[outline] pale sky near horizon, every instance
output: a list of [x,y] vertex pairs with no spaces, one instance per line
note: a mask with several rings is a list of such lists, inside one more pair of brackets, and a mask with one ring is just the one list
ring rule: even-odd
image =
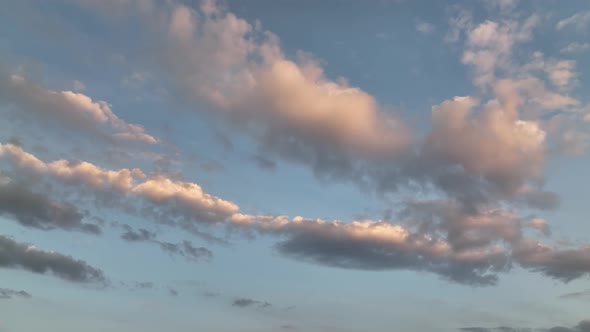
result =
[[304,331],[505,332],[515,331],[590,332],[590,207],[590,157],[590,2],[584,0],[548,1],[273,0],[227,1],[191,0],[10,0],[0,3],[0,260],[0,332]]

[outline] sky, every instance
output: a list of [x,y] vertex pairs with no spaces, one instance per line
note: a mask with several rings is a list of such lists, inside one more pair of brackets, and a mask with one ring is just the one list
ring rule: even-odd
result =
[[41,331],[189,332],[346,331],[590,332],[590,225],[588,221],[590,124],[590,3],[586,0],[551,1],[499,0],[455,1],[239,0],[7,0],[0,7],[0,332]]

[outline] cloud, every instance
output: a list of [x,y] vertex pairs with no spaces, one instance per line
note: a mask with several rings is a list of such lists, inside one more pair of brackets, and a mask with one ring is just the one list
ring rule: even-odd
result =
[[213,253],[208,249],[204,247],[194,247],[191,241],[185,240],[177,244],[158,240],[155,233],[142,228],[141,228],[136,231],[129,226],[124,224],[125,231],[121,236],[121,238],[129,242],[143,242],[157,244],[163,252],[172,255],[178,255],[194,261],[203,260],[201,259],[209,260],[213,257]]
[[532,228],[536,229],[542,233],[547,236],[551,236],[551,230],[548,224],[544,219],[540,218],[532,218],[528,223],[528,225]]
[[254,154],[251,158],[256,164],[260,169],[270,170],[274,170],[277,166],[275,161],[269,159],[262,155],[258,154]]
[[566,28],[571,27],[575,28],[579,30],[584,30],[590,23],[590,10],[585,12],[579,12],[571,16],[566,18],[559,21],[556,25],[557,30],[561,30]]
[[[343,79],[332,80],[326,77],[318,63],[302,53],[297,59],[290,59],[283,54],[276,36],[220,8],[212,1],[202,2],[199,9],[177,4],[161,7],[157,16],[152,12],[144,12],[144,22],[156,30],[154,37],[163,46],[161,52],[157,54],[159,74],[169,77],[179,88],[180,94],[189,100],[209,103],[216,114],[227,121],[232,128],[249,133],[264,149],[306,160],[326,154],[334,154],[340,157],[380,158],[397,154],[406,149],[411,139],[408,130],[402,121],[390,110],[378,104],[374,97],[358,88],[350,85]],[[162,22],[160,14],[166,15],[165,24],[155,25]]]
[[463,54],[462,61],[463,63],[472,67],[474,71],[474,82],[476,86],[483,87],[494,82],[496,78],[496,73],[498,69],[509,67],[513,49],[516,44],[530,40],[532,36],[532,30],[538,24],[539,18],[533,15],[523,22],[509,21],[504,23],[500,23],[488,20],[472,28],[467,25],[461,26],[466,30],[466,48]]
[[[200,185],[161,174],[149,175],[138,169],[107,170],[89,163],[64,161],[44,162],[10,144],[0,145],[0,156],[9,160],[20,171],[43,175],[67,185],[84,187],[122,199],[137,199],[145,213],[187,229],[198,223],[202,225],[223,224],[227,226],[278,237],[277,250],[286,256],[319,264],[356,269],[405,269],[430,272],[456,282],[477,285],[494,285],[499,274],[517,265],[564,281],[585,275],[589,263],[580,258],[585,248],[566,249],[524,237],[522,227],[532,227],[547,232],[540,222],[519,217],[513,209],[522,205],[537,208],[549,208],[558,205],[557,195],[543,190],[543,170],[547,145],[555,131],[541,116],[577,106],[579,101],[550,89],[566,89],[575,79],[574,64],[557,59],[546,59],[539,53],[526,63],[515,63],[513,56],[516,45],[530,40],[540,17],[531,16],[523,20],[486,21],[476,24],[467,12],[453,20],[453,39],[466,38],[462,61],[473,69],[475,86],[480,90],[473,96],[457,97],[434,106],[432,110],[432,130],[421,140],[416,140],[399,117],[368,93],[347,83],[344,79],[326,77],[320,64],[304,52],[291,59],[283,53],[277,37],[209,2],[204,2],[199,9],[171,3],[139,13],[149,24],[153,42],[163,47],[154,57],[158,75],[171,80],[185,99],[208,102],[216,116],[225,120],[230,130],[245,132],[257,142],[257,151],[266,157],[307,164],[318,176],[356,183],[378,193],[390,193],[401,188],[443,196],[438,202],[412,202],[406,205],[404,223],[395,224],[378,220],[358,220],[353,222],[297,217],[255,215],[242,213],[238,205],[208,193]],[[556,275],[557,260],[571,261],[568,273]],[[155,241],[147,231],[124,235],[141,241]],[[160,243],[171,251],[180,250],[180,244]],[[413,205],[425,208],[419,214]]]
[[428,148],[434,156],[453,163],[458,163],[470,173],[481,176],[497,187],[499,191],[514,192],[529,179],[541,176],[544,157],[544,148],[545,132],[534,122],[520,120],[511,105],[505,105],[495,102],[488,103],[478,115],[473,115],[473,110],[478,104],[478,100],[471,97],[456,97],[451,101],[446,101],[439,105],[434,107],[432,113],[433,129],[428,138]]
[[421,33],[425,34],[429,34],[430,33],[434,30],[434,26],[432,24],[425,22],[421,21],[417,21],[419,22],[416,22],[416,30]]
[[148,290],[156,288],[155,284],[152,282],[140,282],[136,281],[132,282],[125,282],[121,281],[120,284],[123,287],[129,290],[130,291],[135,291]]
[[547,72],[552,83],[556,86],[560,88],[567,88],[575,80],[576,74],[574,70],[576,62],[572,60],[562,60],[555,63],[550,64]]
[[159,142],[156,138],[146,133],[142,126],[125,122],[112,112],[111,107],[107,102],[94,100],[90,97],[79,92],[50,90],[39,86],[22,76],[16,75],[11,75],[0,72],[0,102],[5,105],[17,107],[20,111],[38,118],[38,122],[50,121],[101,137],[110,137],[117,140],[142,142],[151,144]]
[[158,174],[149,177],[139,169],[130,169],[108,170],[87,162],[73,162],[65,160],[59,160],[48,163],[43,162],[31,154],[12,144],[0,144],[0,157],[9,161],[22,174],[44,175],[65,185],[89,189],[98,195],[106,194],[111,200],[116,197],[123,199],[127,197],[139,198],[149,207],[158,207],[160,217],[168,223],[180,222],[189,232],[195,232],[194,223],[215,223],[224,221],[236,212],[239,208],[236,204],[204,192],[202,188],[195,183],[171,179]]
[[150,289],[154,288],[154,283],[152,282],[137,282],[134,284],[134,288],[137,289]]
[[45,230],[60,229],[70,231],[79,231],[92,234],[101,234],[101,228],[95,224],[83,222],[84,214],[71,204],[63,204],[52,200],[49,195],[44,194],[31,191],[24,183],[18,183],[7,178],[0,178],[0,215],[8,215],[12,217],[23,226]]
[[567,45],[560,50],[561,53],[581,53],[590,50],[590,43],[582,43],[574,42]]
[[459,328],[459,330],[469,332],[590,332],[590,320],[584,320],[579,323],[573,327],[569,327],[557,326],[550,328],[530,328],[514,327],[504,326],[491,328],[481,327],[469,327]]
[[519,1],[520,0],[485,0],[486,5],[487,5],[493,8],[497,8],[496,7],[502,11],[505,11],[512,10],[518,5]]
[[86,89],[86,87],[83,83],[83,82],[76,80],[75,79],[72,83],[72,87],[74,91],[81,91]]
[[[156,40],[163,45],[161,54],[157,54],[159,74],[172,80],[186,99],[209,102],[214,112],[231,127],[249,133],[257,142],[260,156],[308,165],[320,177],[331,180],[352,181],[365,189],[389,192],[408,186],[442,186],[452,178],[489,197],[485,186],[495,177],[487,173],[485,181],[477,181],[482,169],[474,165],[479,156],[475,149],[445,156],[456,158],[440,165],[441,158],[429,156],[421,141],[414,139],[404,122],[391,110],[381,105],[368,93],[350,85],[343,79],[331,79],[325,76],[322,68],[310,55],[300,52],[292,59],[281,50],[278,38],[258,25],[253,25],[211,2],[202,2],[200,9],[172,3],[146,11],[138,8],[136,13],[150,24]],[[521,117],[522,96],[535,101],[534,106],[543,103],[542,109],[564,107],[577,103],[572,98],[549,92],[539,80],[511,77],[509,81],[519,89],[509,102],[517,101],[515,107],[495,98],[481,104],[486,108],[504,108],[500,110],[486,112],[487,118],[471,115],[466,121],[477,118],[474,123],[457,128],[464,133],[455,133],[454,126],[445,132],[444,141],[452,141],[455,134],[486,132],[503,140],[504,147],[512,152],[504,168],[526,161],[529,156],[536,172],[542,165],[545,140],[538,144],[537,152],[516,153],[521,146],[509,147],[512,136],[523,145],[528,129],[540,136],[545,131],[541,124]],[[462,12],[453,21],[457,41],[462,33],[466,38],[462,61],[474,69],[476,86],[495,89],[501,72],[515,72],[512,59],[514,46],[532,39],[533,30],[540,18],[533,15],[520,22],[514,19],[496,22],[489,20],[476,25],[468,13]],[[556,62],[550,74],[555,84],[565,87],[573,80],[571,62]],[[470,168],[448,174],[436,174],[438,168],[452,168],[453,164]],[[517,1],[504,1],[498,4],[502,8],[511,8]],[[478,144],[494,145],[482,134]],[[490,127],[501,122],[504,133]],[[434,126],[446,121],[433,116]],[[444,116],[460,113],[448,111]],[[415,167],[428,162],[427,167]],[[414,169],[425,169],[421,174]],[[514,172],[523,172],[522,167]]]
[[264,232],[272,232],[284,235],[287,238],[276,245],[277,250],[288,257],[308,262],[340,268],[370,270],[392,270],[399,269],[431,272],[454,282],[477,285],[493,285],[497,279],[493,272],[499,272],[508,268],[508,254],[498,248],[488,248],[459,251],[454,251],[449,243],[430,235],[412,231],[400,225],[370,221],[346,223],[335,221],[314,220],[297,217],[289,221],[284,220],[262,221],[251,227],[257,227]]
[[[493,285],[497,279],[497,274],[508,270],[515,264],[560,280],[566,281],[586,275],[590,269],[587,248],[564,249],[547,245],[535,239],[522,237],[521,227],[540,226],[539,221],[529,221],[508,210],[481,205],[469,207],[456,200],[408,203],[400,217],[408,222],[397,224],[380,221],[364,220],[348,223],[336,220],[311,219],[298,217],[250,215],[241,213],[237,204],[209,194],[196,184],[167,178],[160,175],[151,178],[139,169],[107,170],[86,162],[74,164],[64,160],[45,163],[15,145],[0,145],[0,158],[6,158],[18,171],[49,176],[66,185],[82,187],[117,195],[122,199],[135,197],[142,200],[147,210],[157,214],[158,209],[171,216],[182,216],[180,226],[222,224],[249,232],[257,232],[282,238],[276,247],[279,252],[289,257],[320,264],[344,268],[377,270],[402,269],[431,272],[454,282],[476,285]],[[122,237],[129,241],[153,242],[169,253],[183,255],[190,258],[208,257],[208,250],[194,247],[187,240],[177,244],[158,241],[154,233],[147,230],[134,231],[128,226]],[[500,163],[497,170],[493,168],[490,174],[504,176],[503,169],[504,164]],[[518,177],[506,176],[513,180]]]
[[588,290],[587,290],[576,292],[569,293],[559,296],[559,298],[566,299],[590,299],[590,289]]
[[0,288],[0,299],[10,299],[14,297],[17,297],[26,299],[30,299],[32,296],[31,294],[23,290],[18,291],[16,290],[4,288]]
[[17,242],[10,238],[0,235],[0,267],[7,268],[14,268],[23,269],[34,273],[43,274],[49,273],[68,281],[84,283],[106,284],[107,280],[102,271],[89,265],[84,261],[75,259],[71,257],[55,252],[44,251],[37,249],[33,246]]
[[242,308],[250,307],[255,306],[259,308],[267,308],[272,306],[273,305],[265,301],[260,301],[247,298],[237,298],[239,299],[235,299],[232,303],[232,306]]
[[563,249],[557,248],[533,239],[528,239],[520,242],[513,250],[513,254],[515,261],[525,268],[542,273],[553,278],[566,282],[585,276],[590,276],[590,246]]

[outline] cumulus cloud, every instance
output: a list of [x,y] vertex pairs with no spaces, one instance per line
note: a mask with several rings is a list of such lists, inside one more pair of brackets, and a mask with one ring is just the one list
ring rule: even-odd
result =
[[155,36],[163,46],[158,62],[161,73],[172,79],[185,97],[210,103],[217,114],[228,121],[233,127],[251,134],[264,149],[287,154],[299,159],[317,158],[325,154],[334,154],[340,157],[380,158],[399,153],[405,149],[410,141],[409,131],[401,120],[391,111],[379,104],[375,98],[366,92],[349,84],[343,79],[330,79],[325,76],[320,65],[308,56],[302,55],[290,60],[282,51],[277,37],[219,7],[212,1],[204,1],[198,10],[178,3],[160,9],[167,17],[163,20],[157,15],[146,13],[145,22],[157,30]]
[[108,170],[87,162],[73,162],[65,160],[59,160],[47,163],[40,160],[33,155],[12,144],[0,145],[0,157],[9,161],[21,172],[39,175],[44,175],[68,185],[80,185],[100,193],[106,193],[115,195],[139,197],[146,203],[158,207],[168,213],[168,217],[172,218],[176,216],[198,221],[216,223],[224,220],[238,211],[238,206],[234,203],[204,192],[200,186],[194,183],[167,178],[161,175],[148,176],[138,168],[130,169]]
[[545,132],[534,122],[520,120],[517,113],[507,105],[496,102],[491,102],[484,106],[484,111],[476,115],[472,114],[474,107],[478,105],[478,100],[470,97],[457,97],[451,101],[446,101],[433,109],[433,129],[428,139],[428,147],[434,155],[449,161],[458,163],[470,173],[482,176],[505,191],[516,191],[528,179],[541,176],[544,157],[544,148]]
[[55,252],[40,250],[33,246],[27,244],[19,243],[8,237],[0,235],[0,267],[9,268],[21,269],[40,274],[52,274],[62,279],[74,282],[87,283],[106,284],[107,280],[101,270],[89,265],[84,261]]
[[[137,124],[127,123],[111,111],[111,105],[104,101],[97,101],[86,95],[79,92],[50,90],[38,85],[26,78],[15,74],[11,75],[0,72],[0,104],[17,107],[19,111],[39,118],[41,123],[48,120],[62,125],[66,125],[78,130],[91,133],[103,137],[111,137],[118,140],[136,141],[153,144],[158,142],[156,138],[146,133],[144,128]],[[81,85],[77,84],[78,91]]]
[[10,299],[14,297],[17,297],[26,299],[30,299],[32,296],[31,294],[23,290],[18,291],[16,290],[4,288],[0,288],[0,299]]
[[49,195],[35,192],[30,189],[23,183],[18,183],[7,178],[0,178],[0,214],[11,216],[23,226],[45,230],[58,229],[73,231],[79,231],[94,234],[101,234],[101,228],[95,224],[84,222],[84,214],[71,204],[57,202],[51,199]]

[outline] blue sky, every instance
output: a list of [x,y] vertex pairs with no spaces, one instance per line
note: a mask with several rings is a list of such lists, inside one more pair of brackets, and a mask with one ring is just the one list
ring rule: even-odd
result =
[[0,276],[0,332],[35,331],[334,331],[533,331],[590,332],[590,245],[587,200],[590,184],[584,175],[589,165],[590,93],[585,82],[590,73],[590,5],[585,1],[335,1],[256,0],[252,1],[57,0],[3,2],[0,17]]

